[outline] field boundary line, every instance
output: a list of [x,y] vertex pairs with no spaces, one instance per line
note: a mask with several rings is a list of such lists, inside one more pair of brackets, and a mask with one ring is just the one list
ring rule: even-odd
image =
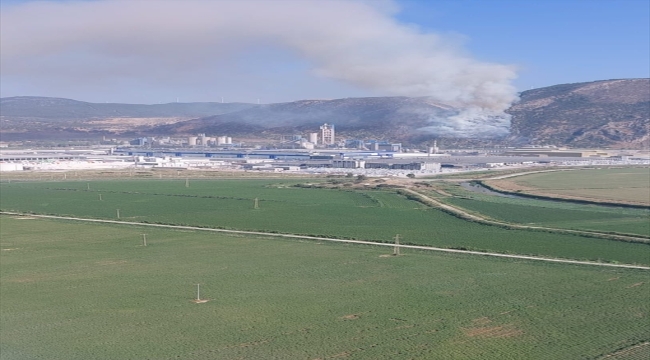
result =
[[602,233],[594,231],[556,228],[539,226],[534,226],[505,222],[489,219],[479,215],[471,213],[462,208],[444,203],[412,189],[404,188],[402,190],[418,197],[431,205],[456,214],[468,220],[490,225],[505,226],[514,229],[551,231],[557,233],[581,235],[616,241],[621,241],[646,244],[650,243],[650,239],[641,237],[637,237],[629,235],[625,235]]
[[45,218],[100,223],[142,226],[175,229],[204,231],[264,236],[325,241],[344,243],[367,245],[391,247],[452,253],[498,257],[506,258],[572,264],[635,269],[650,270],[648,266],[603,263],[598,262],[574,260],[521,255],[516,255],[465,250],[442,248],[426,246],[385,243],[368,241],[331,238],[301,235],[264,232],[254,231],[221,229],[179,225],[171,225],[109,220],[47,215],[30,214],[14,212],[0,211],[1,215],[26,216],[40,218]]
[[498,180],[521,176],[532,174],[541,173],[552,172],[565,171],[580,170],[578,169],[572,169],[574,168],[565,169],[559,168],[561,169],[535,170],[537,171],[528,171],[513,173],[504,175],[500,175],[493,177],[489,177],[482,180]]

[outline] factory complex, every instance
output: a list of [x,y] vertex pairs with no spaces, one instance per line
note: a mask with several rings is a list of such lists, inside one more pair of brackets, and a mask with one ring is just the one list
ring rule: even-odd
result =
[[232,148],[226,150],[190,147],[178,148],[109,147],[102,148],[47,150],[9,149],[0,149],[0,171],[60,170],[79,169],[167,168],[269,172],[295,172],[315,174],[345,174],[349,173],[373,176],[420,176],[441,173],[520,167],[556,166],[615,165],[650,165],[650,154],[646,151],[600,150],[565,150],[532,148],[479,150],[473,149],[449,149],[442,152],[432,147],[420,152],[373,151],[350,149],[297,149],[275,150]]
[[303,134],[285,134],[269,143],[258,145],[246,144],[227,135],[208,135],[201,133],[181,138],[159,137],[143,137],[125,141],[103,139],[102,145],[81,148],[33,149],[10,148],[8,143],[0,143],[0,171],[60,170],[73,169],[165,168],[268,172],[295,172],[315,174],[361,174],[371,176],[420,176],[442,173],[518,167],[650,164],[650,152],[641,150],[569,149],[548,146],[536,146],[517,148],[497,147],[474,149],[439,149],[435,140],[422,149],[404,149],[400,143],[374,139],[347,139],[337,135],[334,124],[325,123],[320,126],[317,133],[315,127]]

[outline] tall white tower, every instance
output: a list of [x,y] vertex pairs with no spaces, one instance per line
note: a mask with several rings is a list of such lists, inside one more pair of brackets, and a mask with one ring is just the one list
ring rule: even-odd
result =
[[335,143],[335,134],[334,125],[330,125],[326,123],[321,126],[320,127],[320,136],[322,144],[327,145],[331,145]]
[[318,140],[318,133],[314,133],[316,132],[312,133],[309,133],[309,142],[314,143],[312,144],[317,144]]

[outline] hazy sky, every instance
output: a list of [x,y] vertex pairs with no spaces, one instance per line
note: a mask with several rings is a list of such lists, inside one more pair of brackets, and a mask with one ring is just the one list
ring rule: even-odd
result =
[[251,0],[229,1],[175,0],[20,1],[2,0],[0,31],[0,93],[1,97],[24,95],[64,97],[87,101],[144,103],[208,101],[275,102],[303,99],[393,95],[430,96],[444,103],[499,112],[516,97],[516,91],[562,83],[650,76],[650,3],[646,0],[437,0],[423,1],[407,0],[313,1],[283,0]]

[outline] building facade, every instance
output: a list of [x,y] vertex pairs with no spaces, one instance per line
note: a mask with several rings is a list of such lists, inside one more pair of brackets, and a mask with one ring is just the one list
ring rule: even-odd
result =
[[332,125],[325,123],[320,128],[320,133],[321,143],[324,145],[333,145],[335,142],[335,132],[334,125]]

